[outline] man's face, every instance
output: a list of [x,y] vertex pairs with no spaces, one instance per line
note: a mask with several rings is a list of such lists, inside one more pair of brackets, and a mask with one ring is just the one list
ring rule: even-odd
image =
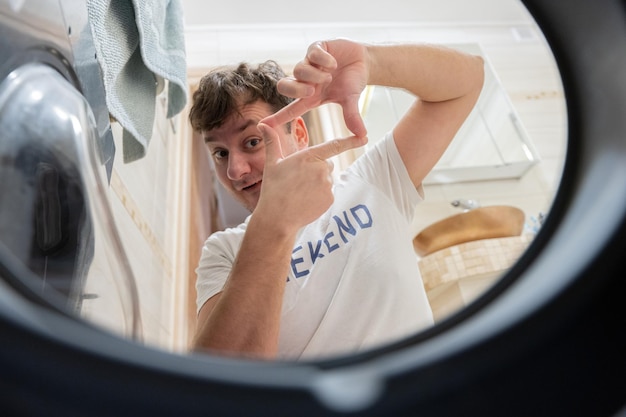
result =
[[[262,137],[257,127],[259,121],[273,113],[271,108],[266,102],[259,101],[243,106],[238,113],[232,114],[221,127],[205,132],[203,136],[211,154],[219,181],[234,197],[238,201],[249,210],[253,211],[259,199],[265,161],[265,149]],[[287,133],[286,126],[281,126],[277,129],[284,157],[308,145],[308,137],[303,121],[299,119],[292,122],[291,133]]]

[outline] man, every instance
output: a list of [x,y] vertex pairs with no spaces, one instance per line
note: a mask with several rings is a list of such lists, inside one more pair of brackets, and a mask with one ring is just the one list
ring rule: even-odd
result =
[[[243,225],[208,237],[198,269],[198,330],[195,342],[196,349],[260,358],[301,359],[351,353],[400,340],[432,324],[432,316],[424,290],[408,230],[416,206],[421,200],[421,181],[435,165],[476,103],[483,84],[483,59],[441,47],[417,44],[371,45],[341,39],[312,43],[303,61],[295,65],[293,78],[285,78],[270,61],[256,71],[245,65],[212,73],[202,79],[190,116],[193,127],[202,133],[210,150],[220,183],[253,213]],[[334,185],[328,158],[366,143],[366,130],[358,111],[359,95],[367,84],[403,88],[416,95],[417,100],[393,129],[345,171]],[[334,101],[342,106],[345,122],[354,135],[308,148],[308,133],[301,115],[313,107]]]

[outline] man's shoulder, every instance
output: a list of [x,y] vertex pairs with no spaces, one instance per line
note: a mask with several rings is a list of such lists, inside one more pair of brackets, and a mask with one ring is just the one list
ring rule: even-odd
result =
[[249,216],[245,221],[238,225],[233,227],[229,227],[222,230],[215,231],[206,239],[205,244],[205,248],[214,247],[222,247],[226,245],[239,245],[245,233],[247,227]]

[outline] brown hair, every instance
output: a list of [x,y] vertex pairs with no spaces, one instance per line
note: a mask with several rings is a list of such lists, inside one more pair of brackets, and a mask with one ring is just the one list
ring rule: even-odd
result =
[[[194,131],[207,131],[221,126],[233,112],[238,111],[240,106],[252,103],[258,100],[262,100],[270,105],[275,112],[290,103],[293,99],[279,94],[276,88],[277,82],[286,75],[276,62],[270,60],[260,64],[255,69],[249,63],[241,63],[237,66],[220,67],[213,70],[204,76],[200,81],[198,90],[193,94],[193,104],[190,111],[189,119]],[[290,123],[286,128],[290,131]]]

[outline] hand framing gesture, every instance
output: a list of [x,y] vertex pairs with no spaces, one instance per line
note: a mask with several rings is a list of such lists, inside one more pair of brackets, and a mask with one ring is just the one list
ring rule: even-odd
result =
[[278,84],[278,90],[281,94],[298,99],[271,116],[263,120],[266,125],[275,126],[285,123],[320,105],[328,103],[338,103],[342,108],[346,125],[355,136],[361,137],[366,135],[366,129],[359,113],[358,104],[360,95],[367,84],[369,66],[367,50],[363,45],[347,40],[340,39],[336,40],[316,42],[309,46],[305,59],[297,64],[294,69],[294,77],[282,79]]

